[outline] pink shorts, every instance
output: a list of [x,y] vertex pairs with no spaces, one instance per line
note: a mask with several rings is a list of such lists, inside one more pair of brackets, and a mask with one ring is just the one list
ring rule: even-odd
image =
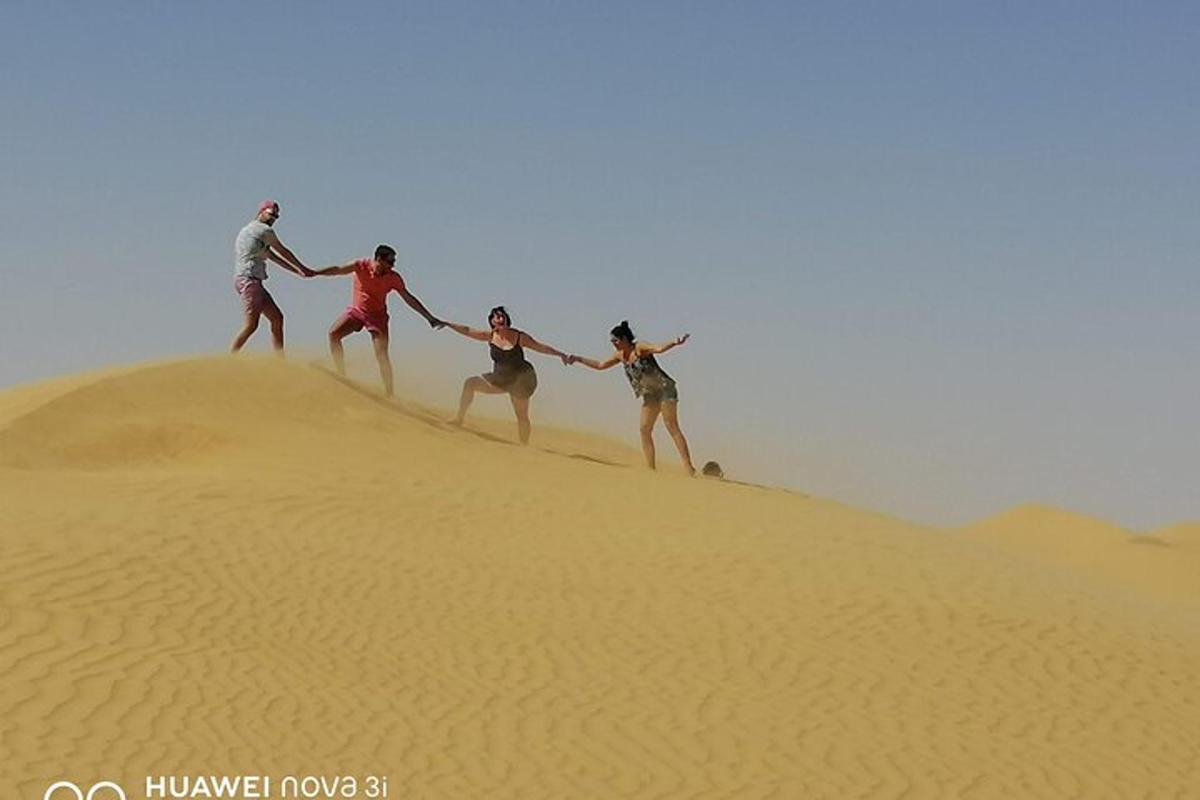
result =
[[248,314],[260,314],[269,307],[277,307],[272,297],[264,286],[262,280],[248,277],[236,277],[235,282],[235,289],[242,300],[244,310]]
[[346,308],[345,315],[354,320],[357,324],[355,331],[365,329],[369,332],[387,335],[389,328],[389,318],[385,311],[383,314],[373,314],[354,306]]

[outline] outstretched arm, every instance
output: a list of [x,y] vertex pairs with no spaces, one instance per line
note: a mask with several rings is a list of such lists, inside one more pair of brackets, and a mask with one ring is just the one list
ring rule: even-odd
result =
[[266,254],[267,259],[278,265],[288,271],[303,277],[312,277],[314,272],[306,267],[298,268],[284,259],[269,248]]
[[444,322],[445,326],[454,331],[464,336],[481,341],[488,341],[491,337],[490,331],[485,331],[471,328],[465,325],[449,322]]
[[690,334],[684,334],[671,341],[660,344],[638,343],[637,349],[640,354],[662,354],[676,347],[684,344],[690,338]]
[[337,265],[314,270],[313,274],[317,276],[330,276],[350,274],[355,271],[355,262],[351,262],[343,265]]
[[438,328],[443,327],[446,323],[432,315],[421,302],[418,298],[411,294],[405,287],[397,290],[406,303],[415,311],[425,318],[432,328]]
[[270,248],[268,252],[272,256],[271,260],[289,270],[305,277],[311,277],[312,271],[299,260],[292,251],[283,244],[274,231],[270,231],[267,240]]
[[581,363],[592,369],[600,371],[608,369],[620,363],[620,356],[616,354],[603,361],[575,355],[569,356],[570,363]]
[[518,344],[521,344],[537,352],[544,354],[558,357],[567,365],[571,364],[569,355],[551,346],[538,341],[528,333],[522,331],[518,333]]

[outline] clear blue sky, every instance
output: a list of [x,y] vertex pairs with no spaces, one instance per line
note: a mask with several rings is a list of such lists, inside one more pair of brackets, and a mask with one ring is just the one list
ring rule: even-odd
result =
[[[111,363],[223,349],[238,322],[230,281],[232,237],[264,196],[282,201],[281,238],[308,262],[321,265],[367,254],[379,240],[397,245],[410,286],[439,315],[479,323],[492,303],[507,302],[520,326],[566,349],[604,353],[608,327],[625,317],[649,340],[691,330],[693,341],[664,360],[682,386],[681,414],[699,458],[718,457],[730,471],[922,520],[958,523],[1028,499],[1056,503],[1140,527],[1200,516],[1200,278],[1195,267],[1200,246],[1200,7],[1186,3],[324,3],[4,2],[0,15],[0,387]],[[573,372],[545,361],[538,401],[545,416],[633,434],[638,407],[616,375]],[[269,283],[288,315],[290,342],[315,349],[349,292],[341,281],[303,282],[276,272]],[[397,370],[417,345],[455,379],[486,367],[484,353],[394,308]]]

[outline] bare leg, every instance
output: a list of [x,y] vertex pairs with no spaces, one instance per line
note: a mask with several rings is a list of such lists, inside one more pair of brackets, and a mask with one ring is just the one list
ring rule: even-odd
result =
[[255,310],[245,312],[244,323],[242,328],[235,337],[230,348],[230,353],[237,353],[246,343],[250,337],[258,328],[261,311]]
[[653,429],[660,412],[661,404],[657,403],[643,405],[641,411],[640,430],[642,446],[647,465],[652,470],[656,469],[655,450],[653,439]]
[[393,371],[388,352],[389,342],[388,333],[372,331],[371,333],[374,351],[378,364],[381,378],[384,386],[385,396],[389,398],[394,397],[394,388]]
[[346,314],[342,314],[333,324],[328,333],[328,337],[331,354],[337,372],[341,375],[345,376],[345,361],[342,340],[348,335],[361,329],[362,325],[358,321]]
[[678,419],[678,401],[669,401],[662,403],[662,416],[667,429],[674,441],[680,457],[689,475],[694,476],[696,471],[692,462],[687,441],[680,427]]
[[277,355],[282,357],[284,353],[284,319],[282,311],[268,294],[262,313],[268,320],[271,330],[273,347]]
[[491,394],[497,394],[504,393],[504,390],[493,386],[480,376],[472,376],[464,381],[457,417],[450,420],[451,424],[461,425],[472,402],[475,393],[479,392]]
[[510,394],[510,399],[517,418],[519,439],[522,445],[527,445],[530,437],[531,429],[531,423],[529,417],[529,407],[531,398],[527,397],[521,398]]

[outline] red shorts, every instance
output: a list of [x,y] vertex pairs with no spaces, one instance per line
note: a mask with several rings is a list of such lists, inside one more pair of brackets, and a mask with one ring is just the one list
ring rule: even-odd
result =
[[265,288],[261,279],[246,277],[236,277],[235,282],[235,289],[242,300],[244,310],[248,314],[261,314],[267,309],[273,307],[278,308],[269,292]]
[[365,329],[369,332],[387,335],[389,330],[389,318],[386,311],[381,314],[373,314],[355,306],[346,308],[345,315],[357,323],[356,331]]

